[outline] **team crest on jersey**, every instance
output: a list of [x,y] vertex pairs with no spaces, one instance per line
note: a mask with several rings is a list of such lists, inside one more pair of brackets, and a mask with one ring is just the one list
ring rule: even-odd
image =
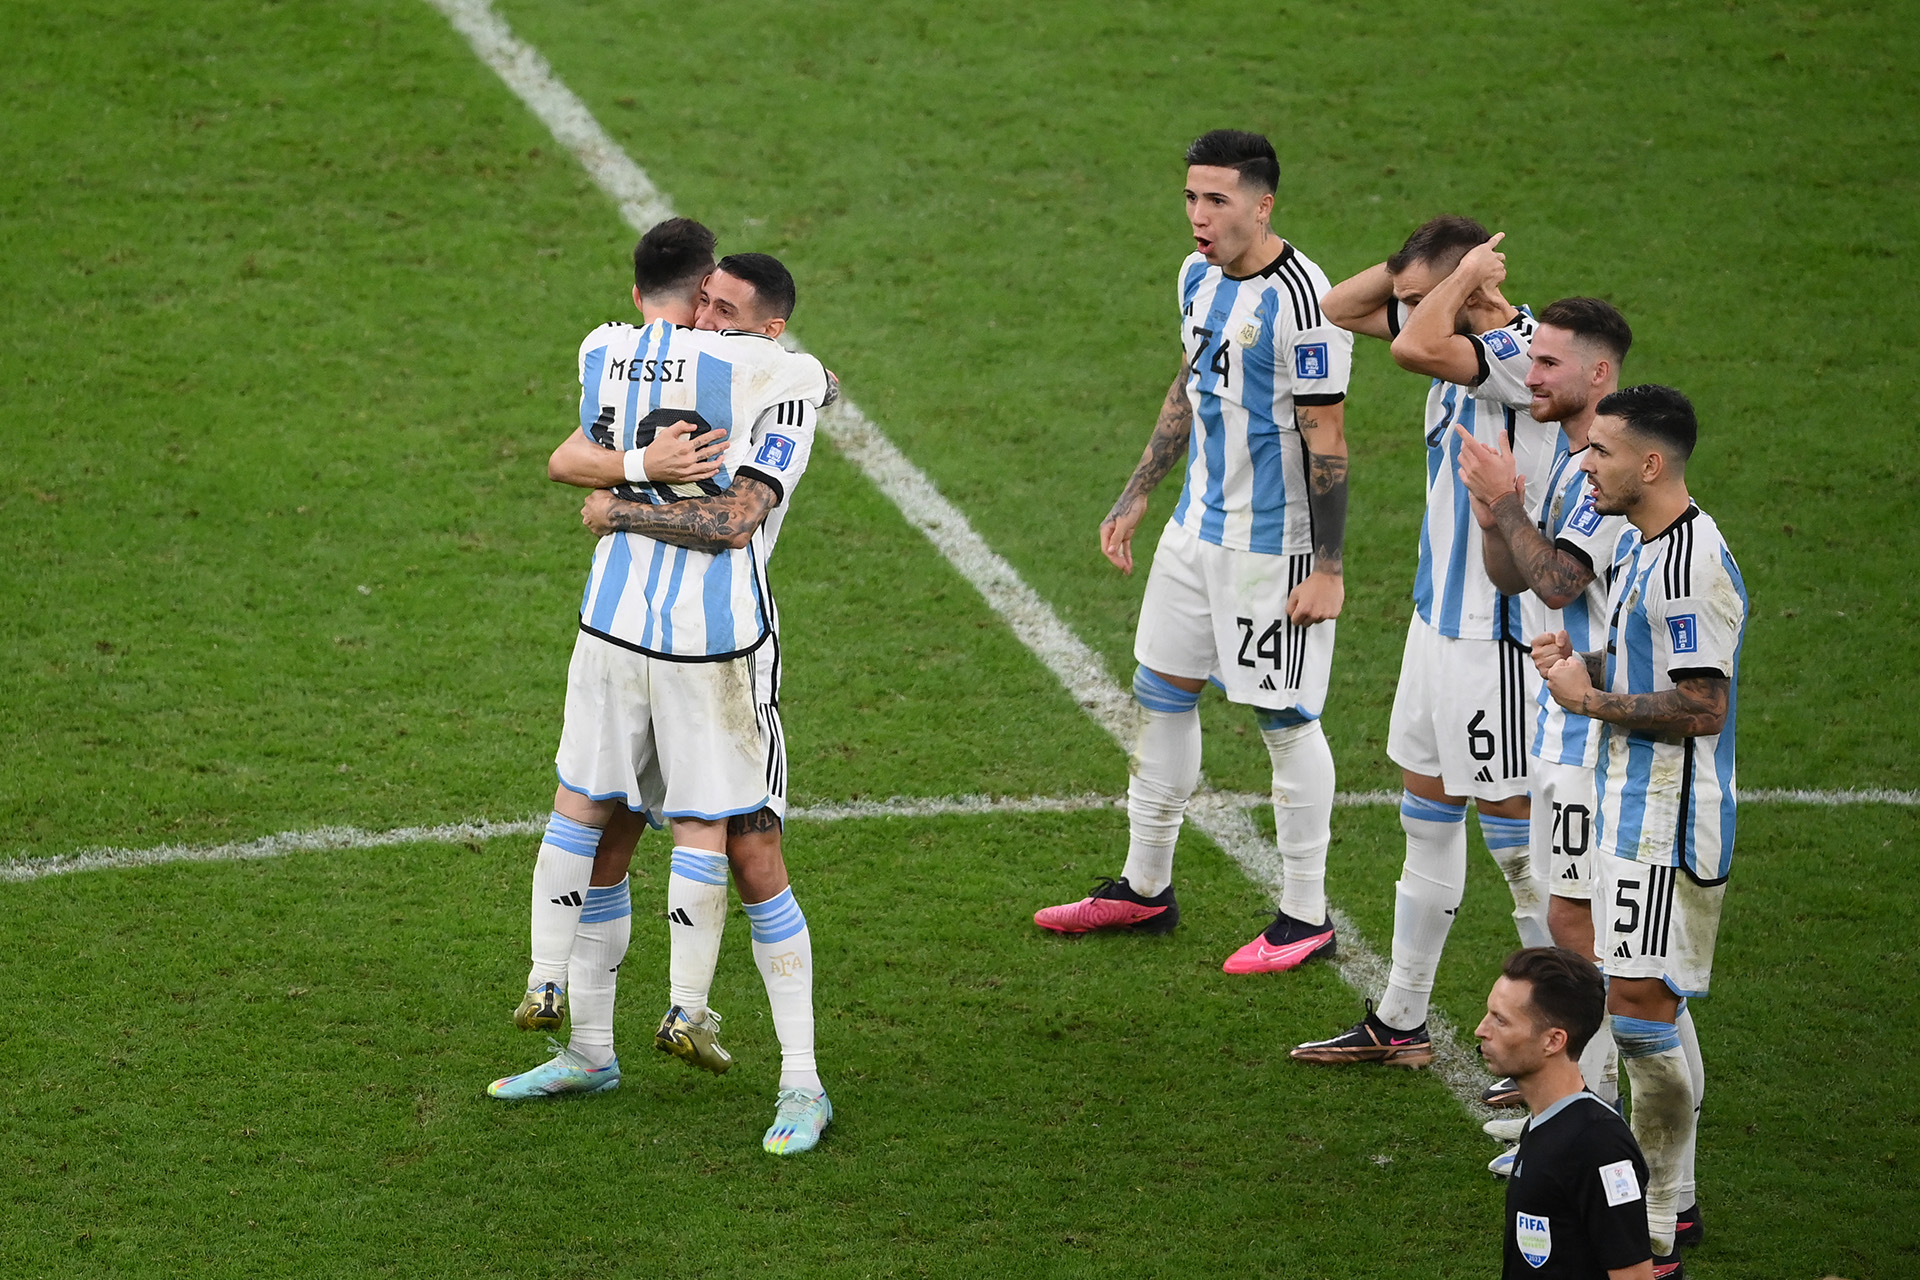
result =
[[1504,360],[1520,355],[1520,347],[1514,336],[1505,329],[1496,329],[1481,336],[1489,351],[1497,358]]
[[1569,522],[1571,527],[1583,535],[1591,535],[1596,531],[1602,517],[1595,507],[1591,492],[1586,492],[1582,497]]
[[1515,1216],[1516,1224],[1516,1242],[1523,1258],[1534,1268],[1542,1267],[1550,1256],[1552,1246],[1549,1219],[1517,1212]]
[[783,471],[790,465],[795,447],[794,442],[789,438],[776,434],[768,434],[756,456],[756,462],[763,465],[769,465]]
[[1248,321],[1241,328],[1235,336],[1236,343],[1243,347],[1250,347],[1256,343],[1260,337],[1261,327],[1256,321]]
[[1321,379],[1328,376],[1328,346],[1324,342],[1298,345],[1295,350],[1296,377],[1303,380]]
[[1672,643],[1672,651],[1676,654],[1698,652],[1698,640],[1696,614],[1670,616],[1667,620]]

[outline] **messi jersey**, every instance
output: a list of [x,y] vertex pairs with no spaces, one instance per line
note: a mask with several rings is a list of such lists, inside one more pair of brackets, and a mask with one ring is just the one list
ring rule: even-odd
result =
[[1272,264],[1246,279],[1231,278],[1196,252],[1181,265],[1178,285],[1182,340],[1188,371],[1186,389],[1194,414],[1185,479],[1172,519],[1204,541],[1230,549],[1281,555],[1307,554],[1313,550],[1304,443],[1295,421],[1294,406],[1335,404],[1345,399],[1351,368],[1353,335],[1325,320],[1318,301],[1331,286],[1322,270],[1288,242]]
[[[701,331],[657,321],[639,327],[622,323],[605,324],[586,337],[579,352],[581,430],[602,446],[626,451],[644,446],[658,430],[680,419],[729,432],[720,472],[696,484],[617,485],[615,492],[625,499],[663,504],[725,491],[750,465],[763,420],[798,417],[798,403],[817,408],[829,395],[826,371],[814,357],[790,352],[765,335]],[[612,533],[599,540],[582,601],[579,626],[593,635],[657,657],[697,661],[726,659],[754,649],[765,639],[771,624],[763,547],[758,539],[743,548],[714,553],[678,547],[635,533]]]
[[1684,867],[1699,882],[1715,884],[1728,876],[1735,836],[1735,750],[1738,668],[1749,603],[1743,579],[1712,518],[1693,506],[1662,534],[1644,541],[1631,528],[1611,589],[1605,659],[1605,688],[1619,694],[1666,692],[1687,676],[1718,675],[1728,679],[1727,716],[1720,734],[1676,739],[1606,726],[1596,776],[1599,805],[1596,821],[1601,855],[1628,858],[1648,865]]
[[[1546,483],[1536,525],[1555,548],[1582,559],[1596,575],[1579,597],[1560,609],[1550,609],[1532,591],[1522,597],[1526,637],[1566,630],[1574,653],[1588,653],[1601,648],[1606,621],[1609,586],[1629,524],[1623,515],[1603,515],[1595,510],[1587,478],[1579,465],[1585,449],[1559,457]],[[1530,753],[1547,762],[1593,768],[1597,759],[1602,723],[1567,712],[1551,696],[1542,681],[1537,699],[1538,711]]]
[[[1536,323],[1523,307],[1506,326],[1469,337],[1479,353],[1479,377],[1471,387],[1433,379],[1424,418],[1427,453],[1427,500],[1421,531],[1414,600],[1418,616],[1448,638],[1503,639],[1526,645],[1519,604],[1499,592],[1486,573],[1482,556],[1482,532],[1472,515],[1468,491],[1458,476],[1459,439],[1452,429],[1457,423],[1478,441],[1490,445],[1505,437],[1530,493],[1537,491],[1565,444],[1557,423],[1536,423],[1527,411],[1532,397],[1525,384]],[[1396,299],[1388,307],[1389,329],[1397,337],[1409,310]]]

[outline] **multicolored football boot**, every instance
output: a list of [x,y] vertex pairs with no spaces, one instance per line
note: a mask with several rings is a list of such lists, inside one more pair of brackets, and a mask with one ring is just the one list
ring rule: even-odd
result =
[[584,1058],[549,1037],[548,1045],[555,1055],[552,1060],[523,1073],[494,1081],[486,1090],[490,1096],[507,1100],[520,1100],[576,1094],[593,1094],[617,1089],[622,1075],[616,1058],[603,1067],[593,1067]]
[[1410,1030],[1399,1030],[1386,1025],[1375,1013],[1373,1002],[1368,999],[1363,1019],[1342,1035],[1321,1041],[1303,1043],[1289,1052],[1295,1060],[1333,1064],[1352,1063],[1377,1063],[1390,1066],[1412,1068],[1429,1066],[1434,1056],[1430,1037],[1425,1024]]
[[1092,895],[1077,902],[1043,909],[1035,914],[1034,921],[1038,926],[1063,934],[1077,934],[1107,929],[1154,934],[1168,933],[1178,924],[1179,912],[1171,884],[1154,898],[1145,898],[1135,892],[1124,877],[1118,880],[1103,877]]
[[1223,964],[1223,971],[1229,974],[1245,974],[1288,971],[1317,956],[1333,957],[1336,950],[1335,932],[1330,917],[1324,924],[1312,925],[1294,918],[1282,911],[1277,913],[1275,921],[1261,934],[1231,955]]
[[784,1088],[778,1092],[775,1121],[763,1137],[763,1149],[774,1155],[792,1155],[814,1149],[824,1129],[832,1122],[832,1106],[825,1092],[796,1088]]

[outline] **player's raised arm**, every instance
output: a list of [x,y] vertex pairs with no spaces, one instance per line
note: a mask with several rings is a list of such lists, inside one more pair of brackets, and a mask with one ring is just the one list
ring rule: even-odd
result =
[[1332,287],[1320,300],[1321,311],[1328,321],[1352,332],[1385,340],[1392,340],[1389,311],[1394,299],[1392,279],[1384,261]]
[[1460,477],[1479,506],[1487,511],[1492,523],[1484,522],[1483,562],[1493,583],[1507,595],[1533,590],[1549,608],[1559,609],[1576,600],[1596,576],[1591,564],[1578,554],[1550,542],[1526,514],[1523,482],[1519,479],[1514,458],[1503,439],[1497,448],[1477,441],[1457,423],[1452,429],[1461,439],[1458,466]]
[[1193,408],[1186,389],[1190,364],[1184,360],[1179,373],[1171,385],[1141,460],[1100,528],[1101,549],[1110,561],[1128,575],[1134,567],[1130,541],[1147,509],[1149,495],[1162,479],[1176,467],[1187,452],[1193,424]]
[[732,486],[723,493],[659,504],[622,500],[602,488],[592,491],[582,507],[582,523],[597,535],[619,532],[642,534],[660,542],[700,551],[717,552],[746,547],[778,499],[771,486],[749,476],[738,476]]
[[1289,593],[1287,605],[1289,620],[1300,627],[1337,618],[1344,604],[1343,552],[1348,510],[1348,452],[1344,434],[1344,403],[1325,405],[1296,405],[1295,418],[1307,455],[1308,485],[1307,500],[1312,519],[1314,567],[1307,579]]
[[1414,306],[1391,345],[1395,362],[1410,371],[1466,387],[1477,386],[1484,374],[1481,350],[1473,338],[1458,331],[1459,318],[1476,292],[1496,293],[1506,274],[1505,257],[1497,248],[1504,236],[1503,232],[1467,252],[1452,272],[1435,286]]

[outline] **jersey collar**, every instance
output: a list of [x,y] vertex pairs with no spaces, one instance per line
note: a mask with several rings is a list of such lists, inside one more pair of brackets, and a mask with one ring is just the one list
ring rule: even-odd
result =
[[1222,270],[1223,279],[1238,283],[1267,276],[1277,275],[1297,254],[1292,242],[1282,239],[1283,248],[1279,255],[1265,267],[1244,277],[1234,277]]
[[1686,511],[1658,535],[1647,541],[1658,541],[1673,534],[1700,514],[1700,510],[1697,505],[1690,501]]

